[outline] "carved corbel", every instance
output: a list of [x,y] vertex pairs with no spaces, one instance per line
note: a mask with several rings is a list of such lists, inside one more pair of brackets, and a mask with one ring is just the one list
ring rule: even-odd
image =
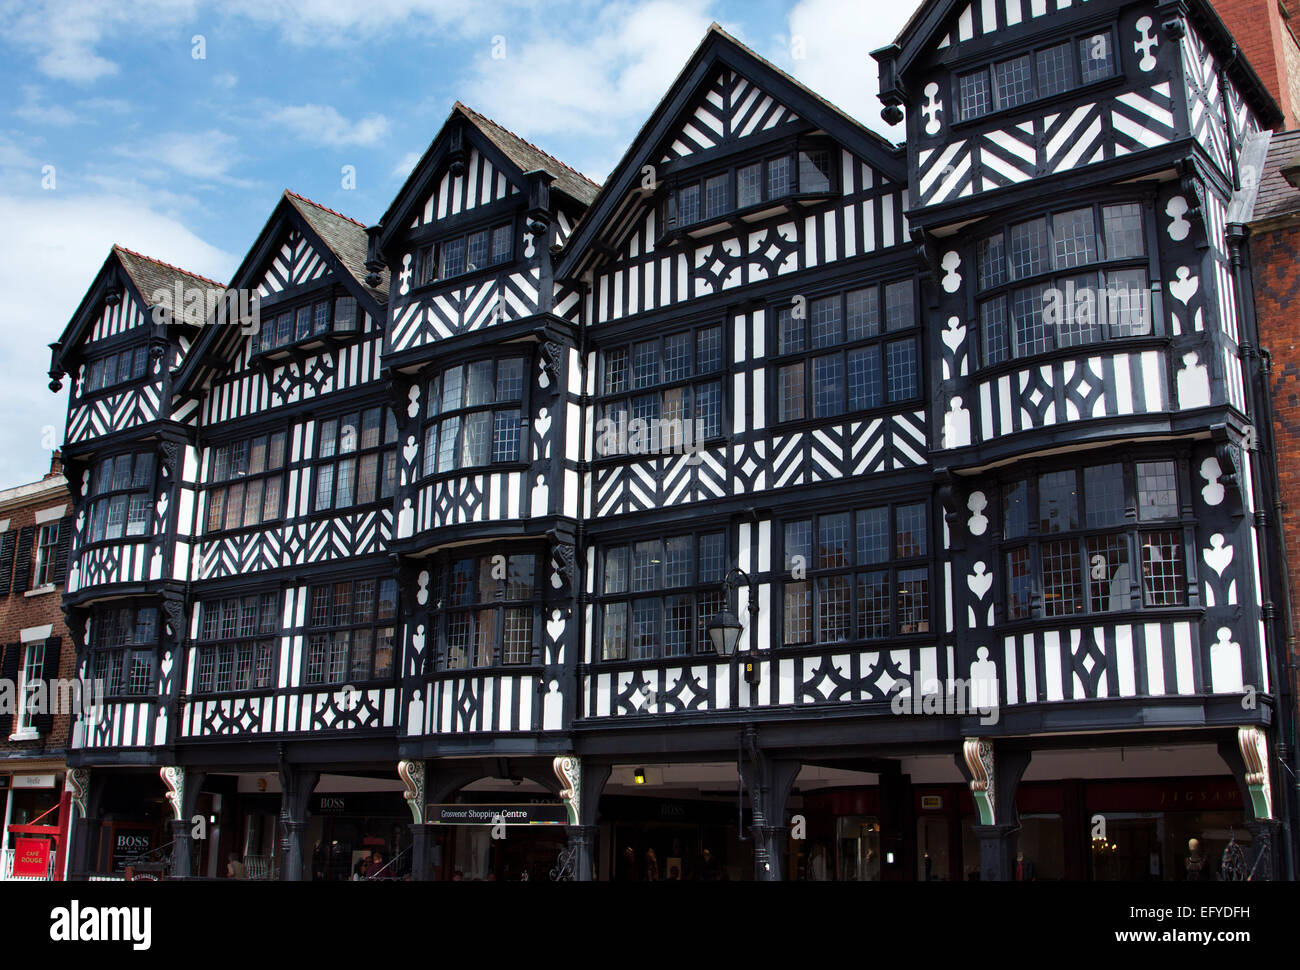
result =
[[548,340],[540,346],[539,363],[542,375],[547,379],[552,398],[558,397],[562,390],[560,379],[560,375],[565,355],[565,347],[557,341]]
[[913,226],[909,229],[920,269],[919,276],[926,304],[932,308],[937,307],[939,303],[940,254],[938,246],[933,236],[921,227]]
[[1161,0],[1156,6],[1156,13],[1161,22],[1161,29],[1173,40],[1180,40],[1186,33],[1185,17],[1187,12],[1184,0]]
[[551,209],[549,193],[552,176],[544,172],[536,172],[529,175],[529,207],[526,214],[526,232],[540,238],[549,229],[551,222]]
[[403,796],[412,815],[413,823],[417,825],[424,824],[425,818],[426,767],[424,761],[401,760],[398,765],[398,774],[404,786]]
[[560,755],[553,760],[553,769],[560,782],[561,788],[559,795],[566,808],[568,825],[581,825],[581,761],[577,755]]
[[964,550],[965,529],[960,519],[966,500],[966,491],[947,468],[936,469],[936,479],[939,485],[938,495],[943,511],[949,550]]
[[168,790],[165,795],[166,800],[169,806],[174,820],[179,821],[184,820],[184,806],[186,779],[185,768],[177,766],[162,766],[159,772],[161,778]]
[[1205,185],[1197,170],[1192,156],[1188,156],[1175,162],[1175,168],[1180,180],[1180,190],[1189,203],[1189,208],[1184,217],[1193,223],[1194,235],[1198,248],[1205,249],[1208,245],[1204,216],[1206,202]]
[[1223,434],[1226,429],[1216,429],[1215,457],[1222,472],[1219,481],[1225,491],[1226,510],[1234,517],[1243,516],[1245,507],[1243,481],[1244,471],[1241,446],[1236,442],[1228,437],[1218,438],[1218,434]]
[[971,777],[969,784],[979,817],[981,825],[997,825],[994,754],[992,742],[983,738],[966,738],[963,744],[963,756]]
[[1251,801],[1255,820],[1274,819],[1268,753],[1267,736],[1264,730],[1257,726],[1246,726],[1238,728],[1238,742],[1245,768],[1245,782]]

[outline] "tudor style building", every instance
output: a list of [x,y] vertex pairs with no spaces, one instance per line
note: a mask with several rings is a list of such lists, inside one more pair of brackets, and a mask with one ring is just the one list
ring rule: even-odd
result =
[[[115,249],[55,350],[51,377],[74,382],[65,449],[77,514],[66,606],[81,668],[113,684],[104,707],[73,724],[75,873],[124,866],[115,832],[169,857],[174,874],[221,874],[229,852],[280,878],[347,878],[376,849],[388,874],[605,878],[1190,878],[1241,856],[1255,878],[1292,873],[1274,728],[1286,593],[1265,548],[1272,481],[1251,448],[1260,379],[1232,250],[1243,148],[1278,121],[1278,109],[1205,3],[927,2],[879,59],[886,116],[907,119],[905,146],[895,147],[713,27],[602,188],[459,103],[381,220],[369,228],[287,192],[228,286],[260,294],[259,314],[167,315],[163,291],[217,285]],[[512,806],[537,824],[492,841],[485,829]]]

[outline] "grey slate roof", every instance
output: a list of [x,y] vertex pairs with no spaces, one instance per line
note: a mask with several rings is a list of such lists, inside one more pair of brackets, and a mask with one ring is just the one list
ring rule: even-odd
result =
[[183,288],[197,284],[221,288],[225,284],[182,269],[173,265],[148,257],[115,244],[112,250],[144,300],[149,304],[153,293],[160,289],[173,290],[176,283],[180,282]]
[[1300,215],[1300,190],[1288,183],[1280,170],[1300,163],[1300,129],[1287,132],[1275,133],[1272,137],[1252,216],[1253,223],[1290,216]]
[[459,112],[473,124],[524,173],[540,170],[553,176],[552,188],[557,189],[586,206],[592,202],[600,190],[600,186],[534,145],[458,101],[453,106],[453,114]]
[[331,209],[286,189],[284,197],[302,216],[341,261],[352,276],[380,303],[386,303],[389,283],[389,274],[386,268],[380,272],[380,284],[376,287],[369,286],[365,281],[368,272],[365,266],[368,248],[368,237],[362,224]]

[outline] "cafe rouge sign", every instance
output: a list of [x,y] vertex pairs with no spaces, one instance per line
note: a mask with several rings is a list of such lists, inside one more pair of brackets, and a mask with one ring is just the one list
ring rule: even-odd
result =
[[457,825],[562,825],[567,823],[566,810],[563,803],[551,803],[497,804],[429,804],[426,819],[430,824]]

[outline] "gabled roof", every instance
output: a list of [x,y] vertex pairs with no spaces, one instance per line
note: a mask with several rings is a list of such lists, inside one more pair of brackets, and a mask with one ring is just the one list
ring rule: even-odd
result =
[[[1275,101],[1245,57],[1232,57],[1236,47],[1235,41],[1209,0],[1184,0],[1187,12],[1221,61],[1227,61],[1230,75],[1250,101],[1265,127],[1273,127],[1281,122],[1282,114]],[[901,77],[918,57],[923,56],[946,30],[949,21],[967,6],[977,5],[980,0],[924,0],[904,26],[891,46],[874,53],[878,60],[893,60],[895,74]],[[1062,3],[1060,9],[1075,11],[1075,4]]]
[[315,231],[320,240],[334,253],[356,282],[367,289],[378,302],[387,302],[388,272],[386,268],[379,273],[380,283],[374,287],[365,282],[369,271],[365,268],[368,240],[364,225],[338,212],[286,189],[284,197],[303,217]]
[[638,133],[568,242],[557,275],[570,277],[588,246],[642,176],[641,165],[659,160],[650,155],[688,111],[701,87],[709,82],[717,68],[724,65],[741,74],[775,98],[797,111],[803,118],[831,134],[846,147],[858,153],[891,180],[906,184],[906,162],[901,149],[810,89],[713,23],[699,46]]
[[[268,264],[275,256],[282,237],[288,229],[298,229],[343,285],[349,288],[373,317],[382,321],[387,297],[388,273],[384,270],[377,286],[367,285],[365,265],[368,239],[364,224],[286,189],[229,284],[232,289],[257,288]],[[199,384],[237,351],[245,337],[241,327],[230,326],[205,326],[181,367],[174,386],[177,395]]]
[[415,166],[380,221],[383,239],[404,227],[407,212],[422,201],[432,189],[446,148],[446,133],[455,124],[465,122],[484,139],[487,146],[514,170],[517,179],[531,172],[540,171],[552,176],[551,191],[562,193],[584,208],[590,204],[600,190],[599,185],[531,143],[463,104],[457,100],[445,122]]
[[162,261],[149,257],[115,244],[108,255],[56,344],[52,345],[52,372],[66,373],[64,362],[99,316],[99,307],[114,280],[120,277],[132,291],[133,299],[146,311],[152,308],[151,296],[160,289],[173,291],[177,282],[184,288],[198,284],[204,287],[224,287],[222,283]]

